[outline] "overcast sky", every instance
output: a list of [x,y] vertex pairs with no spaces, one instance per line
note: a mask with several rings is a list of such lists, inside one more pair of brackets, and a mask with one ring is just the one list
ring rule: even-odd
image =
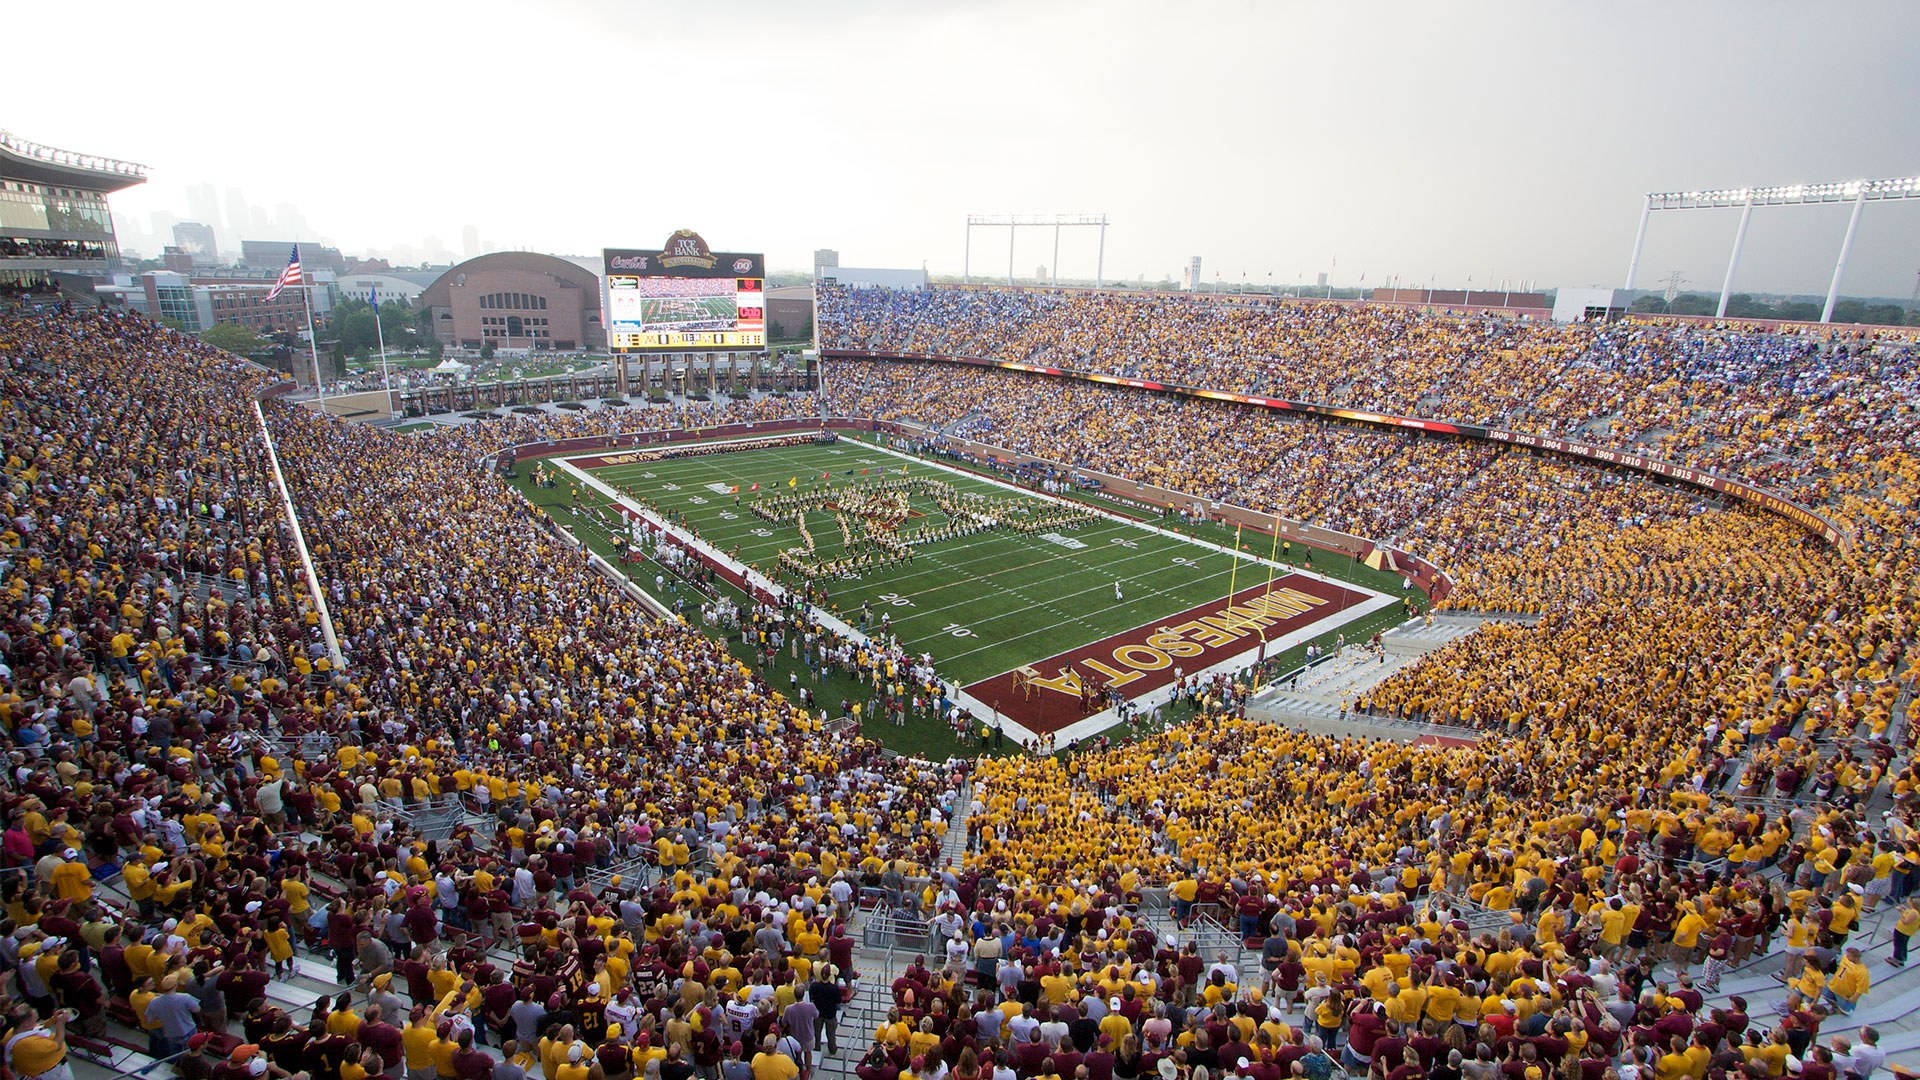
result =
[[[645,2],[390,2],[334,5],[93,0],[81,9],[34,3],[9,12],[2,124],[24,138],[151,165],[150,183],[113,198],[122,227],[144,232],[156,211],[189,218],[189,187],[240,188],[255,206],[296,205],[311,231],[354,253],[438,240],[457,255],[466,225],[494,245],[570,253],[658,245],[675,227],[697,228],[717,250],[766,250],[774,268],[804,268],[814,247],[838,248],[843,264],[961,269],[966,213],[1107,211],[1107,276],[1161,278],[1200,254],[1207,278],[1296,281],[1331,268],[1334,283],[1537,281],[1541,286],[1620,283],[1644,191],[1901,176],[1920,172],[1920,2],[1829,2],[1223,3]],[[1823,293],[1846,222],[1845,208],[1756,211],[1736,288]],[[1906,297],[1920,268],[1920,202],[1867,206],[1843,292]],[[1693,289],[1718,290],[1738,213],[1655,215],[1638,284],[1681,270]],[[1067,231],[1059,262],[1064,275],[1092,276],[1093,231]],[[1006,273],[1006,231],[975,230],[974,272]],[[1024,236],[1013,263],[1022,277],[1053,261],[1051,234]]]

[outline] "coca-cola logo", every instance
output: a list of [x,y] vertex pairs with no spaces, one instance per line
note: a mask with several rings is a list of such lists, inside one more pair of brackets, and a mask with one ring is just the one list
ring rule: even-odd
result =
[[611,268],[618,270],[644,270],[648,268],[649,258],[645,256],[614,256],[611,261]]

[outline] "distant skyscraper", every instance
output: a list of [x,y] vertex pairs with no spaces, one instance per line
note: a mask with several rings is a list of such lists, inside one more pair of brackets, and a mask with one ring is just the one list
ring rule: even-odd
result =
[[205,224],[217,233],[221,230],[223,221],[218,193],[213,184],[208,182],[188,187],[186,194],[189,213],[194,221]]
[[468,259],[476,257],[480,254],[480,243],[479,234],[476,226],[469,224],[464,227],[461,233],[463,258]]
[[823,268],[837,268],[839,264],[839,251],[832,249],[815,249],[813,262],[816,270]]
[[242,239],[249,234],[257,235],[267,230],[257,228],[253,218],[253,211],[239,187],[229,187],[226,193],[226,208],[225,225],[230,241],[237,238]]
[[292,204],[281,203],[276,205],[274,212],[275,218],[274,224],[281,234],[296,237],[307,237],[313,234],[300,210]]
[[218,246],[215,231],[211,226],[200,222],[181,222],[173,226],[172,233],[175,246],[190,257],[191,263],[195,268],[219,265]]

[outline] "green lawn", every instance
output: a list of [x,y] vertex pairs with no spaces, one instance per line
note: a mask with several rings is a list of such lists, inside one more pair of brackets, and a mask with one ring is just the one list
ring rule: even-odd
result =
[[[961,686],[1205,602],[1267,581],[1267,567],[1208,549],[1102,518],[1057,532],[1084,547],[1068,548],[1031,535],[994,531],[915,546],[913,564],[887,567],[861,580],[828,582],[828,605],[857,626],[862,603],[869,604],[876,628],[883,610],[909,650],[931,652],[942,675]],[[800,446],[595,469],[594,477],[681,520],[712,543],[769,573],[776,568],[777,551],[802,543],[791,522],[770,523],[749,511],[755,481],[764,493],[789,492],[788,479],[840,490],[900,478],[901,459],[850,438],[830,446]],[[907,728],[863,722],[864,733],[900,751],[935,757],[978,750],[958,745],[942,723],[909,719]],[[611,556],[612,545],[591,518],[567,507],[567,486],[535,490],[525,461],[516,482],[530,499],[582,534],[594,549]],[[1400,578],[1319,551],[1315,570],[1391,595],[1400,594]],[[1339,625],[1333,619],[1317,641],[1329,645],[1338,631],[1357,642],[1402,620],[1397,605]],[[687,616],[696,623],[700,595],[670,571],[646,561],[629,569],[650,590],[657,573],[671,582],[667,603],[685,599]],[[997,499],[1027,498],[980,479],[913,462],[906,475],[937,479]],[[831,556],[840,546],[840,530],[829,510],[814,510],[806,517],[820,553]],[[924,495],[912,497],[913,516],[898,529],[903,538],[945,522],[945,514]],[[866,691],[849,679],[829,675],[813,688],[830,710],[842,699],[864,698]],[[805,666],[783,652],[765,676],[778,690],[808,676]],[[1233,530],[1204,525],[1180,529],[1209,542],[1232,546]],[[1303,660],[1304,644],[1269,657],[1269,672],[1286,671]],[[1240,546],[1260,559],[1269,555],[1271,538],[1247,533]],[[1090,499],[1097,506],[1171,527],[1155,515]],[[581,500],[589,508],[605,501],[585,486]],[[739,502],[708,485],[740,486]],[[753,654],[736,640],[729,644],[743,660]],[[1126,600],[1114,601],[1114,581],[1121,581]],[[736,590],[721,584],[721,594],[744,600]]]
[[[1055,532],[1069,547],[1028,534],[993,531],[915,546],[912,564],[890,566],[859,579],[825,581],[828,609],[857,624],[862,604],[869,606],[876,629],[884,612],[903,644],[914,653],[931,652],[944,676],[963,685],[1181,611],[1226,594],[1231,576],[1241,589],[1264,581],[1265,569],[1221,553],[1103,518]],[[796,490],[867,488],[901,477],[899,459],[856,442],[771,449],[598,469],[595,477],[682,520],[704,539],[772,577],[778,573],[777,552],[803,544],[792,522],[767,522],[747,509],[755,498]],[[919,475],[949,482],[955,489],[1010,500],[1037,498],[1013,494],[986,481],[919,466]],[[822,557],[842,554],[841,532],[832,512],[816,509],[807,518]],[[900,527],[903,540],[946,523],[947,517],[928,497],[917,495],[909,501],[916,515]],[[739,496],[720,494],[708,485],[739,486]],[[1116,581],[1127,598],[1114,600]]]

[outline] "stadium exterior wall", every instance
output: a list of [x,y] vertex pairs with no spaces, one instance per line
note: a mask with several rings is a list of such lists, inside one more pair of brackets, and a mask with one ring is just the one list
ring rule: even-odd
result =
[[[1410,553],[1362,538],[1230,504],[1218,504],[1189,494],[1150,486],[981,443],[949,439],[934,434],[946,448],[959,447],[998,462],[1042,462],[1065,472],[1079,473],[1099,478],[1106,492],[1153,509],[1203,505],[1223,523],[1249,528],[1269,537],[1277,525],[1281,538],[1363,561],[1377,550],[1437,601],[1452,589],[1452,580],[1443,570]],[[539,457],[671,443],[821,429],[861,433],[881,433],[927,439],[930,433],[918,427],[868,419],[840,418],[748,422],[693,429],[660,429],[513,444],[485,456],[485,460],[510,464]],[[727,568],[717,565],[713,567],[743,591],[748,586]]]
[[1311,416],[1495,442],[1640,472],[1731,497],[1782,517],[1844,551],[1854,544],[1853,534],[1812,509],[1777,492],[1705,470],[1696,469],[1655,458],[1587,443],[1433,419],[1398,416],[1313,403],[1015,362],[966,357],[873,350],[822,349],[822,355],[829,358],[930,361],[1025,372],[1047,376],[1241,404]]

